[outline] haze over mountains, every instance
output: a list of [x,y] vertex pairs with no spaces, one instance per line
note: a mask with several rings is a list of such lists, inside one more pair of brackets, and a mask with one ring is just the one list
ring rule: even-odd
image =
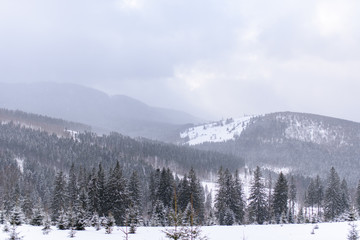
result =
[[45,115],[66,120],[84,123],[92,126],[94,131],[102,133],[107,133],[112,131],[116,131],[129,136],[136,137],[140,136],[150,138],[162,140],[174,138],[179,130],[184,124],[200,122],[200,119],[183,112],[167,109],[152,107],[132,98],[122,95],[110,96],[100,91],[90,88],[73,84],[66,84],[43,82],[45,83],[0,83],[0,107],[15,110],[21,110],[27,112]]
[[[326,175],[331,166],[337,168],[340,174],[347,177],[353,182],[357,181],[358,170],[360,166],[360,123],[312,114],[287,112],[274,113],[263,115],[224,119],[220,121],[200,124],[199,119],[183,112],[151,107],[137,100],[124,96],[109,96],[102,92],[89,88],[71,84],[37,83],[35,84],[0,84],[0,107],[8,109],[19,109],[27,112],[34,113],[86,124],[82,125],[73,124],[71,128],[78,131],[90,130],[99,133],[106,133],[113,131],[133,137],[144,137],[182,145],[189,145],[197,149],[215,151],[236,156],[244,160],[246,165],[252,168],[257,165],[274,170],[278,169],[311,176],[317,174]],[[0,119],[7,121],[12,118],[17,119],[12,116]]]

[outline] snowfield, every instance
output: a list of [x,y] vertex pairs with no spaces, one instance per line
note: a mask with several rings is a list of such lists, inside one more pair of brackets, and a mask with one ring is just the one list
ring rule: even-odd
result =
[[[206,236],[210,240],[333,240],[337,240],[346,239],[350,228],[349,222],[341,222],[337,223],[322,223],[318,224],[319,228],[314,230],[314,234],[311,234],[315,224],[298,224],[276,225],[258,225],[236,226],[216,226],[202,227],[202,236]],[[60,240],[69,239],[69,230],[58,230],[52,226],[52,231],[47,235],[43,235],[41,231],[42,227],[36,227],[24,225],[17,228],[17,230],[23,238],[23,240]],[[114,228],[113,234],[106,234],[104,229],[97,231],[93,228],[87,228],[87,231],[77,231],[74,239],[83,240],[115,240],[124,239],[125,235],[120,228]],[[166,240],[165,235],[162,231],[166,228],[160,227],[139,227],[136,234],[129,235],[129,240]],[[8,239],[10,234],[0,231],[0,239]],[[359,226],[360,222],[354,222]],[[3,226],[0,225],[2,230]]]
[[187,144],[191,145],[195,145],[207,142],[223,142],[235,139],[236,136],[240,136],[241,132],[246,128],[250,121],[253,116],[247,116],[240,118],[223,120],[216,122],[209,123],[190,128],[180,134],[180,137],[187,140]]

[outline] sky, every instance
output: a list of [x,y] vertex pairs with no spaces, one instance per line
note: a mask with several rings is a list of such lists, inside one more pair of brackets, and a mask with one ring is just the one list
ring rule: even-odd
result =
[[347,119],[360,122],[360,113],[358,109],[360,98],[360,1],[350,0],[170,0],[0,0],[0,82],[29,82],[46,81],[75,83],[99,89],[111,95],[122,94],[138,99],[150,105],[176,109],[188,112],[199,117],[216,119],[282,111],[308,112]]

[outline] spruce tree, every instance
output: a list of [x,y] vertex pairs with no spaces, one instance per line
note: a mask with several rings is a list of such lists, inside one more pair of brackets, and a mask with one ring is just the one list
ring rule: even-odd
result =
[[88,189],[87,194],[88,202],[87,200],[87,205],[88,211],[92,214],[99,211],[100,205],[99,196],[98,177],[96,173],[95,168],[93,168],[87,188]]
[[282,172],[280,172],[278,179],[275,186],[273,200],[273,208],[275,219],[277,223],[280,223],[281,216],[287,214],[288,206],[287,208],[288,194],[288,184],[286,179]]
[[107,199],[109,212],[111,212],[114,218],[117,225],[123,225],[125,222],[125,218],[126,210],[129,204],[128,200],[127,185],[126,180],[123,175],[119,162],[117,162],[116,166],[112,171],[108,181],[106,190],[107,194]]
[[57,174],[56,179],[54,185],[55,186],[53,192],[51,206],[52,213],[51,217],[53,221],[55,221],[59,218],[60,214],[60,212],[65,210],[66,198],[65,189],[66,183],[62,171],[61,171]]
[[224,225],[224,219],[225,211],[227,207],[227,200],[228,198],[225,185],[225,178],[224,173],[222,167],[221,167],[218,172],[217,186],[218,190],[215,197],[215,209],[216,218],[217,218],[220,225]]
[[69,177],[68,184],[66,190],[66,196],[67,198],[66,205],[73,209],[77,203],[78,199],[79,192],[79,188],[77,178],[75,171],[74,163],[72,163],[69,173]]
[[260,167],[257,166],[255,172],[254,170],[254,175],[252,184],[250,189],[249,206],[248,205],[249,213],[249,221],[251,222],[255,222],[259,224],[263,224],[266,219],[267,213],[267,206],[265,188],[263,181],[261,172]]
[[195,214],[194,217],[194,221],[198,224],[202,223],[204,219],[204,204],[205,200],[203,188],[200,183],[199,179],[197,177],[193,168],[189,171],[189,188],[191,196],[190,197],[189,202],[194,210]]
[[99,201],[98,212],[99,216],[104,216],[104,215],[106,211],[106,199],[105,188],[106,184],[105,173],[101,164],[100,162],[98,169],[97,176],[97,177],[98,203]]
[[241,224],[243,223],[245,214],[245,204],[243,188],[241,180],[240,180],[238,171],[237,169],[233,178],[233,182],[231,186],[230,193],[231,191],[230,198],[230,209],[233,211],[236,223]]
[[289,194],[289,209],[290,207],[289,214],[289,223],[294,223],[293,218],[294,220],[295,213],[295,209],[296,197],[297,191],[294,178],[292,175],[290,179]]
[[336,219],[342,212],[342,207],[340,183],[340,179],[334,167],[332,167],[329,174],[327,187],[325,192],[324,205],[324,210],[325,220],[330,221],[332,221]]
[[341,185],[341,213],[345,213],[349,211],[350,209],[350,198],[347,183],[345,179],[343,179]]
[[356,224],[353,222],[350,224],[350,228],[347,239],[350,240],[357,240],[359,239],[359,235]]
[[320,178],[319,175],[317,175],[315,181],[316,199],[315,203],[317,204],[318,212],[319,215],[321,215],[320,209],[321,209],[324,197],[324,191],[322,183]]
[[359,216],[360,214],[360,180],[359,180],[356,191],[356,209],[358,213]]

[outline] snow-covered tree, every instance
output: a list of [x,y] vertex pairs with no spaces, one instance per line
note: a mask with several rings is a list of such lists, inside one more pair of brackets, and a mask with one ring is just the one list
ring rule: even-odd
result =
[[249,221],[251,222],[255,222],[259,224],[263,224],[266,219],[267,213],[267,202],[266,198],[265,187],[263,181],[261,172],[260,167],[257,166],[255,171],[254,172],[254,176],[252,184],[250,190],[249,204],[248,208],[249,216]]
[[59,218],[61,212],[65,210],[66,202],[66,195],[65,190],[66,182],[62,171],[61,171],[57,174],[56,179],[54,185],[55,186],[53,192],[51,205],[52,215],[52,220],[55,221]]
[[324,205],[324,211],[325,219],[329,221],[335,220],[335,218],[339,216],[342,212],[342,205],[341,194],[340,183],[340,179],[334,167],[332,167],[328,178],[328,184],[325,192]]
[[357,225],[353,222],[350,224],[350,228],[347,239],[350,240],[358,240],[359,238],[359,234],[357,229]]
[[275,219],[277,223],[280,223],[281,218],[282,214],[286,216],[288,208],[287,206],[288,198],[288,184],[286,179],[282,172],[280,172],[278,179],[275,186],[273,198],[273,208]]

